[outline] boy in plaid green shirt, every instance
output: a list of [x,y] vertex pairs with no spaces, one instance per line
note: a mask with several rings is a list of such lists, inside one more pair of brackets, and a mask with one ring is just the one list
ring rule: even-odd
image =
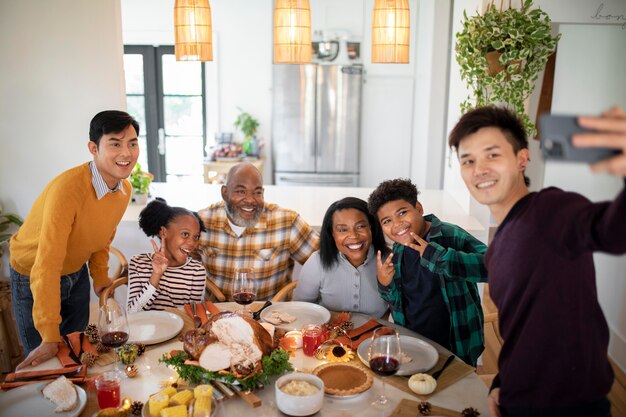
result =
[[379,220],[386,236],[394,242],[392,254],[383,262],[380,251],[377,256],[378,272],[378,287],[382,298],[389,303],[394,322],[410,329],[442,345],[470,365],[475,366],[478,358],[484,349],[483,314],[476,282],[487,282],[487,273],[482,260],[487,246],[458,226],[441,221],[434,215],[423,215],[423,206],[417,201],[418,192],[416,187],[410,180],[396,179],[383,182],[370,194],[368,203],[370,212]]

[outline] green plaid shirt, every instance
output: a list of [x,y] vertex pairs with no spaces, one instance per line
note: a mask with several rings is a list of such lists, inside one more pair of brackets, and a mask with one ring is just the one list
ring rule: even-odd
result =
[[[429,244],[420,260],[420,266],[427,269],[438,278],[444,301],[450,314],[450,339],[452,352],[467,363],[475,366],[478,358],[484,349],[483,316],[480,299],[476,282],[487,282],[487,273],[483,260],[487,246],[458,226],[440,221],[437,217],[431,214],[423,217],[431,224],[429,235]],[[383,299],[389,303],[394,321],[400,325],[405,325],[405,317],[402,303],[401,266],[405,245],[393,244],[395,274],[392,281],[388,287],[378,285],[379,291]]]

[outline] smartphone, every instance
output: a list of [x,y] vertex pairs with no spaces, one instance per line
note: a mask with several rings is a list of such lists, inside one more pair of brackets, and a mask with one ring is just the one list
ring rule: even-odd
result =
[[543,160],[551,160],[593,163],[610,158],[621,153],[619,150],[608,148],[579,148],[574,146],[572,142],[572,135],[579,133],[593,131],[579,126],[577,119],[579,116],[565,115],[553,115],[545,113],[541,115],[539,123],[540,131],[540,138]]

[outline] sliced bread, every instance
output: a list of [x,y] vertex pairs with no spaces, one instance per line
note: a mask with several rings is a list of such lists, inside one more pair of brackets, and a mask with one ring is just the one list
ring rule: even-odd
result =
[[56,405],[57,405],[55,412],[59,413],[72,410],[78,405],[78,394],[73,383],[63,376],[60,377],[46,385],[42,390],[42,394]]

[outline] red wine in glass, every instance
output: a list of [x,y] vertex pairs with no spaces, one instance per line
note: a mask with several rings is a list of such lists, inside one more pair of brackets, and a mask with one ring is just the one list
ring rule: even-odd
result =
[[253,270],[249,268],[237,268],[235,271],[233,287],[233,298],[235,302],[243,306],[243,309],[238,313],[244,316],[251,316],[251,313],[247,306],[253,302],[256,298],[256,291],[253,276]]
[[400,366],[399,360],[393,357],[381,355],[370,358],[369,363],[371,370],[376,374],[384,377],[394,375],[398,370]]
[[[100,309],[98,324],[98,331],[102,345],[118,350],[117,349],[128,341],[129,337],[129,327],[125,309],[113,298],[109,298]],[[114,369],[117,369],[118,356],[116,351]]]
[[101,343],[105,346],[111,348],[118,348],[124,344],[128,341],[129,335],[127,332],[119,331],[111,331],[113,332],[104,333],[101,337]]
[[253,292],[247,292],[243,291],[245,292],[239,292],[234,294],[233,297],[234,301],[238,304],[243,305],[249,305],[255,300],[256,296]]
[[399,360],[401,353],[400,338],[396,330],[390,327],[380,327],[374,331],[369,348],[369,364],[372,371],[382,377],[382,394],[371,404],[378,408],[385,408],[389,402],[385,395],[385,377],[393,375],[398,371],[400,364]]

